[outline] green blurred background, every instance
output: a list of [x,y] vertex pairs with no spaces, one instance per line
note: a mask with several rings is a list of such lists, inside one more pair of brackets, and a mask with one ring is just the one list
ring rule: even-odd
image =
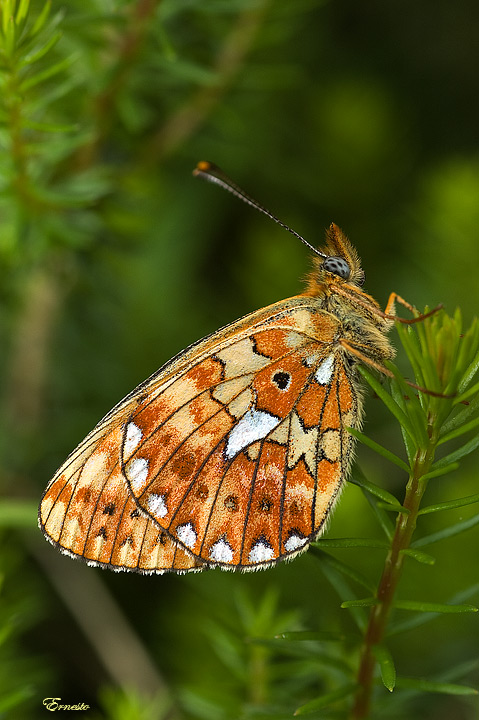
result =
[[[224,192],[191,177],[197,160],[211,160],[313,244],[319,244],[331,220],[340,225],[358,249],[366,275],[366,289],[384,306],[393,289],[421,309],[442,302],[450,313],[460,305],[467,325],[477,312],[479,293],[478,3],[470,1],[377,1],[141,0],[136,1],[64,0],[51,8],[63,37],[39,62],[39,70],[73,57],[55,74],[21,93],[9,83],[11,65],[3,62],[0,201],[1,331],[4,413],[2,464],[4,495],[35,504],[52,474],[70,451],[121,397],[186,345],[257,308],[300,292],[311,262],[306,249],[289,234]],[[350,629],[350,621],[315,558],[307,556],[264,573],[241,575],[211,571],[200,575],[150,577],[102,572],[59,556],[45,544],[31,513],[23,529],[7,527],[2,532],[4,623],[14,628],[4,647],[2,689],[19,693],[5,717],[40,717],[44,696],[91,705],[87,717],[231,720],[242,717],[291,717],[295,707],[334,685],[334,660],[327,671],[314,661],[275,658],[268,670],[268,697],[256,697],[254,676],[265,669],[269,650],[244,642],[244,637],[297,629]],[[426,677],[477,658],[479,634],[475,617],[449,616],[398,637],[391,647],[401,674]],[[404,597],[445,602],[478,576],[478,526],[444,546],[438,543],[436,567],[408,566],[401,591]],[[328,530],[331,537],[378,533],[360,490],[348,486]],[[469,720],[477,716],[477,700],[426,695],[393,717]],[[429,502],[477,493],[477,460],[471,459],[452,477],[431,484]],[[368,396],[366,432],[402,455],[400,432],[380,402]],[[362,447],[358,459],[367,476],[401,498],[405,477]],[[382,564],[381,552],[337,551],[336,556],[361,567],[375,583]],[[17,102],[38,125],[22,126],[17,138],[11,112]],[[420,533],[443,527],[441,517],[423,518]],[[27,157],[19,183],[18,142]],[[149,707],[147,696],[158,689],[162,700]],[[74,599],[62,597],[61,586],[73,588]],[[34,21],[43,5],[34,3],[29,13]],[[284,710],[259,711],[277,702]],[[114,661],[124,654],[124,668],[117,669]],[[454,519],[474,514],[466,507]],[[468,682],[478,682],[477,665]],[[376,717],[389,717],[386,704]]]

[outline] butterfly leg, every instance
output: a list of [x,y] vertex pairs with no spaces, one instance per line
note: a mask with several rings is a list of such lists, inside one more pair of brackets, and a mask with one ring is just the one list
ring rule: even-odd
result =
[[362,352],[359,348],[362,347],[367,348],[367,346],[355,342],[352,343],[342,337],[339,341],[339,343],[347,353],[354,356],[364,364],[375,369],[381,373],[389,377],[394,377],[393,373],[382,364],[374,360],[368,355]]
[[[405,324],[412,324],[423,320],[431,316],[440,310],[444,306],[440,304],[434,308],[429,312],[425,314],[420,314],[416,308],[396,293],[392,292],[389,297],[383,316],[389,319],[393,319]],[[415,317],[407,319],[396,316],[395,309],[395,304],[396,302],[402,305],[410,311]]]

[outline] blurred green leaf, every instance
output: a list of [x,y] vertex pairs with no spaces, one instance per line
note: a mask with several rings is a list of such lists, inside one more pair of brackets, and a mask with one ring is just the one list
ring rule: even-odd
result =
[[25,66],[30,65],[37,62],[49,52],[57,43],[61,39],[62,35],[61,31],[57,31],[50,36],[50,38],[41,44],[41,45],[25,55],[21,61],[21,65]]
[[335,703],[350,696],[356,690],[356,685],[352,684],[347,684],[334,691],[324,694],[320,697],[301,706],[295,711],[294,716],[300,716],[314,713]]
[[78,60],[78,56],[70,56],[39,72],[28,76],[21,84],[19,90],[24,93],[41,83],[61,73],[69,68],[72,64]]
[[[334,564],[329,562],[330,558],[322,552],[320,560],[320,566],[323,573],[335,590],[340,598],[348,598],[352,599],[357,597],[347,581],[343,573],[338,571]],[[348,608],[356,625],[360,631],[365,632],[367,625],[367,618],[362,607],[352,606]]]
[[410,688],[418,690],[422,692],[441,693],[455,695],[477,695],[478,691],[473,688],[465,686],[448,683],[444,683],[424,680],[425,679],[409,678],[399,676],[396,681],[397,688]]
[[412,547],[414,548],[423,547],[462,533],[479,524],[479,515],[477,515],[464,521],[460,521],[439,531],[422,537],[412,542]]
[[29,33],[33,37],[39,33],[44,27],[48,19],[51,8],[51,0],[47,0],[44,5],[42,9],[34,23]]
[[0,500],[0,527],[21,527],[33,529],[37,527],[38,504],[31,501],[9,500]]
[[383,540],[371,538],[320,538],[312,543],[320,549],[326,548],[341,548],[362,547],[382,549],[388,548],[388,544]]
[[311,552],[315,555],[322,561],[328,563],[329,567],[333,568],[341,573],[348,578],[352,580],[373,593],[374,589],[374,584],[363,575],[346,564],[319,549],[320,548],[316,546],[311,548]]
[[[279,639],[297,642],[311,641],[320,642],[343,642],[347,639],[347,635],[343,633],[330,631],[291,631],[282,633],[276,638]],[[350,636],[351,640],[354,636]]]
[[22,689],[11,691],[6,691],[0,699],[0,713],[9,713],[10,718],[15,716],[10,713],[16,709],[18,710],[21,705],[28,699],[33,696],[35,692],[35,687],[26,685]]

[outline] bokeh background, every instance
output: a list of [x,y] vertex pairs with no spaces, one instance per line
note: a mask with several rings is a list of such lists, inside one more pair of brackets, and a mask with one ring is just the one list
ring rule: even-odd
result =
[[[251,311],[301,291],[310,263],[307,249],[283,230],[221,190],[191,177],[198,159],[211,160],[313,244],[319,244],[331,220],[341,226],[358,249],[366,275],[366,289],[384,306],[392,289],[420,308],[442,302],[450,313],[460,306],[467,326],[478,309],[479,143],[479,5],[471,0],[399,1],[149,0],[66,0],[53,3],[40,46],[60,31],[56,44],[25,66],[21,41],[14,59],[8,53],[8,22],[2,28],[0,164],[1,364],[3,382],[2,495],[10,501],[1,513],[3,594],[0,696],[8,697],[3,717],[34,718],[45,715],[44,697],[91,706],[85,717],[229,720],[254,717],[290,718],[296,706],[334,686],[336,656],[332,648],[311,649],[311,658],[283,653],[248,639],[289,630],[351,629],[351,621],[316,558],[307,556],[264,573],[242,575],[212,571],[198,575],[150,577],[102,572],[57,555],[36,529],[35,507],[47,482],[69,452],[122,396],[188,344]],[[444,616],[390,641],[399,672],[412,677],[446,677],[451,668],[467,665],[466,680],[477,685],[478,616]],[[478,526],[435,548],[436,567],[407,566],[401,590],[402,597],[445,602],[477,579]],[[348,486],[328,530],[331,537],[372,536],[379,533],[360,489]],[[473,719],[478,713],[477,699],[427,694],[396,710],[392,717]],[[477,460],[473,454],[457,473],[430,485],[429,503],[477,493]],[[380,401],[368,395],[366,432],[401,455],[400,431]],[[402,498],[405,476],[361,447],[358,460],[366,476]],[[380,551],[332,553],[377,581],[383,559]],[[475,513],[467,507],[449,517],[425,516],[418,532],[431,532]],[[34,24],[44,5],[32,1],[27,21]],[[378,717],[390,717],[387,703],[377,709]],[[19,12],[14,0],[4,12]]]

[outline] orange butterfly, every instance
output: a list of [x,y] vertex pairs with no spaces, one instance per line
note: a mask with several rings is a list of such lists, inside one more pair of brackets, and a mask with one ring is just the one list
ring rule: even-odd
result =
[[322,530],[348,474],[353,455],[353,438],[346,428],[360,428],[362,413],[361,387],[354,367],[361,361],[389,375],[382,362],[395,356],[386,334],[392,325],[395,300],[413,308],[393,292],[383,313],[376,301],[360,289],[364,278],[356,252],[336,224],[328,228],[325,247],[318,251],[237,187],[216,166],[205,162],[199,164],[194,174],[221,185],[283,226],[315,252],[315,266],[304,294],[281,301],[249,315],[199,341],[168,362],[109,412],[59,469],[41,498],[39,523],[47,538],[66,553],[115,570],[133,570],[143,572],[196,571],[209,567],[248,570],[262,569],[303,552]]

